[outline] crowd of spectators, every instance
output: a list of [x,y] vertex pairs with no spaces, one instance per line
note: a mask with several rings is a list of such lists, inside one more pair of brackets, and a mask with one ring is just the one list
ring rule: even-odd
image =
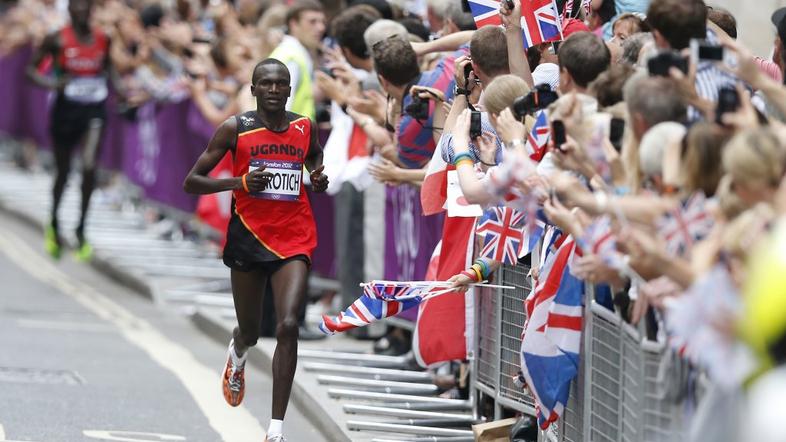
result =
[[[786,8],[774,12],[771,24],[747,32],[774,32],[774,46],[769,57],[756,57],[738,42],[734,15],[698,0],[575,0],[573,10],[563,12],[565,1],[556,2],[562,15],[562,40],[523,48],[519,0],[499,6],[502,25],[476,28],[472,16],[460,1],[357,0],[338,5],[299,0],[291,4],[278,0],[182,0],[163,2],[136,0],[95,0],[94,23],[111,37],[112,62],[124,85],[119,111],[134,119],[134,110],[147,101],[178,101],[190,96],[209,122],[216,126],[232,115],[255,107],[248,89],[253,65],[269,55],[284,60],[293,76],[289,109],[316,119],[329,134],[325,162],[335,200],[337,270],[344,307],[357,297],[357,283],[382,276],[384,218],[385,185],[418,189],[436,157],[456,166],[461,189],[469,203],[517,208],[534,217],[541,207],[549,228],[572,236],[584,250],[571,267],[576,276],[598,287],[596,297],[633,325],[645,320],[648,337],[670,342],[687,363],[705,373],[715,387],[704,403],[717,404],[747,394],[747,400],[695,420],[720,436],[703,440],[730,440],[744,418],[747,430],[761,433],[747,440],[782,440],[784,432],[772,418],[773,410],[786,411],[784,386],[786,354],[785,214],[786,208],[786,88],[782,82],[786,53]],[[3,3],[0,19],[0,56],[27,44],[36,45],[67,21],[62,1],[21,0]],[[542,153],[530,135],[539,109],[518,109],[519,97],[557,93],[546,109],[549,121],[564,124],[565,140],[555,140],[555,132]],[[376,344],[379,352],[400,353],[408,349],[407,333],[396,329]],[[480,111],[480,135],[470,132],[472,111]],[[466,272],[452,278],[461,289],[471,281]],[[614,238],[610,248],[599,243],[599,236]],[[764,397],[771,408],[759,414]],[[348,166],[361,158],[358,171]]]

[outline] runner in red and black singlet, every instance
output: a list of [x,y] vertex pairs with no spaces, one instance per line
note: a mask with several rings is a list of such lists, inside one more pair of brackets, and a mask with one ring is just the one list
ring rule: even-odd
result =
[[[230,269],[233,295],[238,325],[229,344],[227,360],[221,380],[225,399],[232,406],[240,405],[244,395],[244,368],[247,350],[257,342],[262,314],[262,300],[268,279],[272,287],[277,324],[276,329],[277,344],[273,360],[273,383],[272,416],[267,441],[283,442],[282,427],[297,361],[298,313],[304,302],[311,254],[317,243],[315,223],[303,183],[303,168],[309,170],[314,192],[325,192],[328,182],[322,171],[322,150],[316,138],[316,127],[310,119],[285,111],[285,104],[291,92],[289,71],[283,63],[273,59],[265,59],[256,66],[253,73],[251,91],[257,101],[257,109],[228,119],[219,128],[185,180],[184,187],[187,192],[201,194],[233,190],[233,206],[223,260]],[[207,176],[229,151],[233,156],[234,178],[217,179]]]
[[[95,174],[101,138],[105,124],[105,104],[108,94],[108,80],[110,76],[109,38],[99,30],[90,28],[90,17],[93,4],[92,0],[71,0],[68,7],[71,20],[71,24],[47,37],[32,58],[27,68],[27,76],[39,86],[57,90],[57,95],[50,113],[50,132],[52,137],[56,167],[56,176],[53,188],[53,201],[51,222],[46,231],[46,249],[54,257],[59,259],[61,244],[57,213],[70,169],[72,151],[78,144],[82,143],[82,199],[80,220],[76,233],[80,245],[76,256],[84,261],[91,257],[92,251],[84,236],[85,221],[90,198],[95,186]],[[53,57],[54,77],[44,76],[37,69],[45,57]]]

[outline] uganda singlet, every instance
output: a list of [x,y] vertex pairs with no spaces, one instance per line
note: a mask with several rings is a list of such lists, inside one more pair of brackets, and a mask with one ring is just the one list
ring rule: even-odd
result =
[[62,91],[58,93],[50,116],[50,130],[56,148],[71,147],[78,143],[88,129],[92,121],[105,120],[106,116],[104,105],[108,96],[108,84],[105,69],[109,48],[109,39],[99,30],[92,30],[92,43],[82,43],[71,26],[67,26],[60,31],[59,39],[61,47],[54,64],[55,76],[68,76],[69,80]]
[[239,177],[261,166],[274,175],[266,190],[260,193],[250,194],[241,189],[233,192],[232,212],[228,228],[227,241],[224,253],[224,261],[229,267],[241,269],[252,263],[259,263],[282,260],[301,255],[309,260],[317,242],[316,228],[309,201],[302,183],[304,162],[308,155],[320,150],[315,129],[308,118],[287,111],[289,126],[287,130],[280,132],[273,131],[263,126],[254,110],[236,116],[238,132],[233,159],[233,175]]

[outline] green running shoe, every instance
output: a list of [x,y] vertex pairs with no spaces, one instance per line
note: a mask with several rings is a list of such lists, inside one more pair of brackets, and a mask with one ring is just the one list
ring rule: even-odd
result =
[[82,242],[81,246],[76,250],[75,255],[76,259],[81,262],[88,262],[92,259],[93,255],[93,249],[91,245],[86,242]]
[[50,225],[45,228],[45,249],[47,253],[55,259],[60,259],[61,255],[61,246],[56,232],[53,226]]

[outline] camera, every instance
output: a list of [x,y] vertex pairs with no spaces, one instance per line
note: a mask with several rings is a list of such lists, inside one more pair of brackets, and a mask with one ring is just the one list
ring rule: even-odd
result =
[[540,84],[527,94],[516,99],[511,107],[514,115],[519,120],[536,111],[544,109],[557,100],[558,96],[556,92],[552,91],[548,84]]
[[703,61],[724,61],[724,50],[723,46],[710,43],[705,40],[692,39],[690,43],[691,55],[694,62]]
[[325,67],[320,67],[319,69],[320,71],[334,79],[336,79],[334,69],[329,68]]
[[470,127],[469,131],[470,139],[475,139],[481,136],[482,134],[481,117],[481,113],[478,111],[471,111],[470,120]]
[[649,74],[652,76],[670,77],[669,71],[671,67],[675,67],[684,73],[688,73],[688,60],[682,56],[678,52],[670,51],[664,51],[648,60],[648,64]]
[[467,84],[469,81],[470,74],[473,70],[471,62],[468,62],[464,67],[464,69],[465,87],[466,87],[470,86]]
[[738,92],[734,87],[724,86],[719,89],[718,94],[718,101],[716,113],[716,122],[722,125],[722,114],[735,112],[740,106],[740,98]]
[[406,114],[417,120],[427,120],[429,117],[429,100],[420,97],[416,95],[414,95],[410,104],[406,106],[405,111]]

